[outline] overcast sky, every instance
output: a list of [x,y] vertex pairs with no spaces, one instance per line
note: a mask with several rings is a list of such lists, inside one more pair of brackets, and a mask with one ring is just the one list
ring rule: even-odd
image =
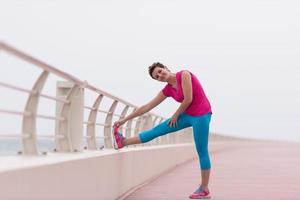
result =
[[[300,141],[300,38],[300,3],[296,0],[253,0],[249,1],[229,0],[202,1],[196,0],[153,0],[149,1],[133,0],[122,1],[110,0],[53,0],[49,1],[33,0],[22,1],[16,0],[0,1],[0,39],[53,65],[83,80],[87,80],[98,87],[137,105],[141,105],[148,102],[163,88],[164,84],[152,80],[147,73],[147,67],[157,61],[162,62],[175,72],[184,69],[192,71],[200,80],[211,102],[213,111],[211,130],[217,133],[245,137]],[[32,77],[31,66],[16,73],[16,70],[6,66],[5,55],[1,55],[0,75],[1,81],[21,84]],[[170,117],[179,105],[170,99],[152,111],[165,117]]]

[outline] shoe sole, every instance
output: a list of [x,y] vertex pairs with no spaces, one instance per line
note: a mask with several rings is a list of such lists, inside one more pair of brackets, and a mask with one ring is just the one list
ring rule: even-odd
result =
[[212,197],[210,196],[207,196],[203,197],[198,197],[194,198],[188,197],[191,199],[210,199]]

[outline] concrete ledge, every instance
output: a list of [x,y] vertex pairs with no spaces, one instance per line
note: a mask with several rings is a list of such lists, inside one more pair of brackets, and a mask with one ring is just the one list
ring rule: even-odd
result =
[[[42,157],[17,157],[1,159],[1,164],[14,158],[14,166],[11,164],[6,167],[1,167],[0,172],[0,183],[1,187],[0,194],[0,199],[11,200],[42,200],[55,200],[80,200],[84,199],[89,200],[99,199],[108,200],[118,198],[131,189],[164,172],[186,161],[196,157],[196,153],[193,144],[178,144],[172,145],[128,148],[117,151],[113,150],[108,150],[75,154],[55,154]],[[16,165],[20,162],[20,166]]]

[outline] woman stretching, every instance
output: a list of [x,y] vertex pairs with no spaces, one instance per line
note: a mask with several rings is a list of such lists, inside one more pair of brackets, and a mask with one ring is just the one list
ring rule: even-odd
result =
[[127,121],[143,114],[149,111],[158,105],[168,97],[171,97],[181,104],[172,116],[172,117],[151,129],[142,132],[137,136],[126,138],[120,133],[115,134],[115,141],[118,148],[119,149],[125,146],[134,144],[145,143],[163,135],[189,127],[193,127],[193,132],[194,140],[200,163],[201,173],[201,183],[198,189],[188,197],[192,199],[199,199],[210,198],[210,193],[208,187],[211,164],[208,149],[209,127],[212,112],[210,104],[197,77],[190,72],[185,70],[174,73],[172,73],[167,67],[160,63],[154,63],[149,68],[149,73],[152,78],[158,81],[167,83],[165,87],[161,90],[153,100],[137,109],[132,113],[126,117],[114,123],[114,128],[115,130]]

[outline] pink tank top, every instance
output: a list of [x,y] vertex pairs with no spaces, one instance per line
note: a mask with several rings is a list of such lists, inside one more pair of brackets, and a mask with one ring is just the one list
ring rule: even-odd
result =
[[[212,112],[211,110],[211,106],[197,77],[190,72],[192,81],[193,100],[189,107],[183,112],[189,115],[196,116],[207,114]],[[176,73],[177,85],[177,90],[173,88],[170,84],[167,84],[162,90],[163,94],[168,97],[171,97],[176,100],[176,101],[181,103],[183,101],[184,97],[181,83],[182,71]]]

